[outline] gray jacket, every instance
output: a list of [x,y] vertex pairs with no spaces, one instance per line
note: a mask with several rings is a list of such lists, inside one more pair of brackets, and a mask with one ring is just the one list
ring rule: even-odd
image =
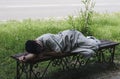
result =
[[42,42],[44,47],[46,50],[47,51],[55,51],[57,53],[62,52],[67,53],[65,52],[75,53],[79,53],[84,55],[87,56],[94,54],[95,52],[99,47],[100,41],[94,37],[92,36],[86,37],[80,32],[76,30],[67,30],[63,31],[57,34],[53,34],[47,33],[49,34],[45,34],[41,36],[36,39],[37,40]]

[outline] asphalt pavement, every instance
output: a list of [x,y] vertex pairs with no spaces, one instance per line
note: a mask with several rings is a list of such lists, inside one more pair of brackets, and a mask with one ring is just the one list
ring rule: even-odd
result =
[[[59,18],[68,16],[69,15],[74,15],[76,16],[78,12],[82,9],[84,9],[84,5],[81,2],[81,0],[0,0],[0,21],[9,20],[19,20],[31,18],[31,19],[35,19],[46,18],[55,17]],[[95,3],[94,11],[102,13],[109,12],[107,13],[116,12],[120,12],[120,0],[96,0]]]

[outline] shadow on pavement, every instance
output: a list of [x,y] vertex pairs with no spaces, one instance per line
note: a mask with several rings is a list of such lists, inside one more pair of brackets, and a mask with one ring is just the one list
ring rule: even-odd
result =
[[[50,79],[102,79],[100,78],[98,77],[104,76],[108,74],[110,73],[108,72],[114,72],[118,70],[119,70],[118,65],[120,66],[120,64],[115,64],[101,63],[93,63],[95,64],[90,64],[86,66],[79,69],[72,69],[64,71],[59,71],[52,73],[52,76],[51,74]],[[104,79],[106,78],[101,78]]]

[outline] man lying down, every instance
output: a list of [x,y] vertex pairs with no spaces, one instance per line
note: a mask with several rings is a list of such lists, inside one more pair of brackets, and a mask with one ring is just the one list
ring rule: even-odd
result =
[[100,41],[94,37],[92,36],[85,37],[82,33],[76,30],[66,30],[64,31],[63,31],[57,34],[49,34],[51,33],[45,34],[43,35],[34,40],[28,40],[25,44],[25,49],[28,54],[25,56],[23,56],[19,57],[20,62],[21,61],[25,61],[30,60],[38,56],[39,55],[43,56],[44,55],[58,56],[63,54],[64,53],[79,53],[87,57],[89,57],[93,55],[94,55],[95,51],[99,48]]

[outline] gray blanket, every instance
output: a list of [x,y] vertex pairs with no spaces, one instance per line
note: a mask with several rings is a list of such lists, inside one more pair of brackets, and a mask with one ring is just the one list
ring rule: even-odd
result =
[[36,39],[37,41],[41,41],[42,42],[45,49],[45,51],[55,51],[57,53],[62,52],[67,53],[65,52],[75,53],[79,53],[85,56],[90,56],[94,54],[95,52],[99,47],[100,41],[94,37],[90,36],[86,37],[80,32],[76,30],[67,30],[63,31],[57,34],[49,34],[51,33],[45,34],[41,36]]

